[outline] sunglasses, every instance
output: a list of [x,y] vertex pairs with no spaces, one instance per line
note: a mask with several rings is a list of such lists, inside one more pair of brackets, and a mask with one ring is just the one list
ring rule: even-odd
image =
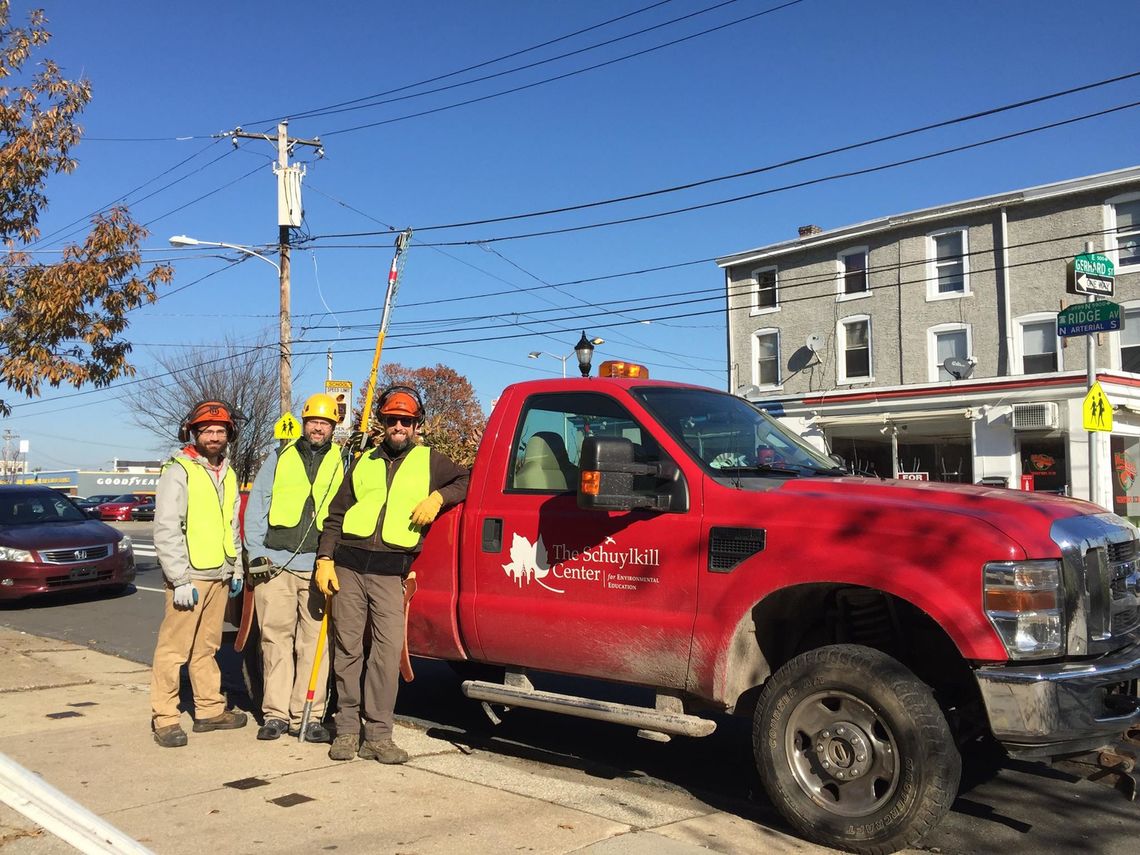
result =
[[384,417],[384,423],[386,427],[392,427],[399,425],[406,427],[413,427],[415,424],[415,418],[407,416],[397,416],[389,415]]

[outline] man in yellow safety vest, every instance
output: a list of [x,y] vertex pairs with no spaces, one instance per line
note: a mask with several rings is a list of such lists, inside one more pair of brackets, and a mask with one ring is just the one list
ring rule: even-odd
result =
[[239,497],[236,477],[225,456],[225,447],[237,437],[236,410],[224,401],[208,400],[195,404],[180,425],[178,438],[187,445],[164,466],[157,485],[153,540],[166,585],[165,610],[153,658],[151,688],[152,724],[155,740],[161,747],[182,747],[188,742],[179,720],[179,670],[187,662],[194,698],[194,733],[245,727],[246,714],[227,710],[215,654],[220,647],[226,600],[240,593],[242,586],[238,509]]
[[[335,400],[325,394],[315,394],[306,401],[302,411],[302,436],[268,457],[255,478],[245,512],[245,543],[249,559],[249,574],[260,631],[264,689],[262,707],[264,718],[256,738],[273,741],[286,732],[298,735],[324,608],[324,598],[313,585],[312,577],[319,536],[333,498],[345,475],[340,446],[331,440],[339,416]],[[302,741],[329,742],[330,735],[322,723],[325,710],[325,692],[328,676],[328,656],[322,656],[317,684],[320,688]]]
[[[434,521],[442,508],[465,499],[470,473],[446,456],[416,442],[425,411],[417,391],[407,386],[391,386],[380,395],[376,412],[384,430],[381,444],[365,452],[353,465],[332,502],[321,534],[316,565],[316,583],[323,593],[332,593],[333,669],[339,704],[335,717],[336,736],[328,755],[333,760],[349,760],[356,756],[390,764],[406,763],[409,754],[394,743],[392,737],[404,628],[403,583],[421,546],[423,528]],[[365,630],[370,631],[371,647],[366,667],[363,656]]]

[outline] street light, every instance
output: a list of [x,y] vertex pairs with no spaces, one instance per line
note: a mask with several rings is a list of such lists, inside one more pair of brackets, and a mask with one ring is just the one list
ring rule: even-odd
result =
[[285,280],[285,274],[279,264],[263,254],[247,246],[225,242],[200,240],[184,235],[175,235],[168,240],[173,247],[190,247],[199,246],[227,248],[261,259],[276,269],[281,283],[280,294],[280,324],[279,328],[280,356],[279,369],[280,405],[282,414],[289,412],[291,408],[291,337],[289,293]]
[[568,359],[575,356],[579,358],[580,371],[583,360],[583,341],[588,349],[588,354],[585,360],[586,368],[582,376],[588,376],[590,360],[594,346],[604,344],[604,339],[597,337],[587,340],[583,331],[583,337],[578,343],[573,351],[565,356],[560,356],[546,352],[533,351],[528,354],[528,358],[536,359],[542,356],[548,356],[561,362],[562,368],[562,377],[566,378],[566,364]]

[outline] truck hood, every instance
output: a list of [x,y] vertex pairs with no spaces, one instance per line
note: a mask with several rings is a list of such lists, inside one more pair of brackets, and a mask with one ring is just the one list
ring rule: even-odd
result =
[[1049,537],[1052,524],[1057,520],[1074,516],[1104,513],[1104,509],[1086,501],[1047,494],[992,487],[877,479],[848,476],[835,478],[790,479],[778,489],[781,494],[808,495],[842,501],[847,505],[864,506],[871,520],[888,507],[905,509],[917,526],[935,525],[948,514],[975,519],[986,523],[1009,537],[1030,555],[1044,556],[1056,554],[1057,548]]

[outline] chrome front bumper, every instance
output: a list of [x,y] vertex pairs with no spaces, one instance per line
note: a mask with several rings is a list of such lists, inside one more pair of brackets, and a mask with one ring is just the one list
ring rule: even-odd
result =
[[975,671],[993,734],[1009,753],[1018,756],[1054,756],[1097,749],[1111,742],[1130,726],[1140,722],[1140,702],[1137,697],[1140,674],[1140,640],[1134,640],[1128,647],[1099,659],[1046,665],[986,666]]

